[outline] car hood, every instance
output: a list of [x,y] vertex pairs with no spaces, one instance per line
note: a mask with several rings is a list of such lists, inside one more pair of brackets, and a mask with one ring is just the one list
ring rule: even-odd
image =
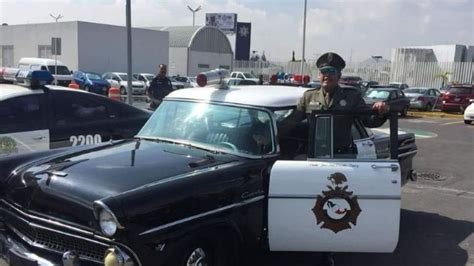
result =
[[417,93],[405,93],[405,96],[409,98],[414,98],[418,97],[423,96],[423,94]]
[[56,217],[67,216],[66,220],[83,221],[93,219],[92,211],[92,205],[94,201],[119,194],[147,184],[200,169],[239,160],[236,156],[224,154],[211,154],[204,150],[182,145],[138,139],[115,142],[109,145],[93,146],[85,150],[63,153],[44,161],[38,161],[19,171],[6,182],[5,198],[26,210],[49,214]]

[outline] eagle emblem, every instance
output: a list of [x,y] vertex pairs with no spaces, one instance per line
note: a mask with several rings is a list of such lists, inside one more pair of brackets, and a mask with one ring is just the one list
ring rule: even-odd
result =
[[314,208],[312,210],[316,217],[316,221],[320,228],[325,228],[337,233],[343,230],[350,229],[357,225],[357,219],[362,210],[360,208],[357,200],[357,196],[353,196],[353,192],[348,190],[348,186],[346,185],[347,179],[344,174],[338,172],[331,174],[327,179],[332,183],[326,187],[330,190],[322,191],[322,196],[318,195]]

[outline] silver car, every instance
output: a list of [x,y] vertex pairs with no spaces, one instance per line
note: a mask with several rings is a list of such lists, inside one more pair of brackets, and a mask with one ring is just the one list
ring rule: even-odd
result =
[[433,88],[421,87],[413,87],[404,90],[405,94],[410,100],[410,108],[418,109],[422,110],[429,111],[438,106],[441,102],[440,97],[442,93],[438,90]]

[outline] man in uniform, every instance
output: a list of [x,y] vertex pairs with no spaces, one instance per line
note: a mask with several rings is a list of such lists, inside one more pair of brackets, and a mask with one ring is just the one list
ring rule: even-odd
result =
[[[307,90],[298,103],[295,111],[287,118],[282,127],[283,136],[287,131],[306,118],[310,121],[312,112],[317,110],[340,111],[357,112],[371,110],[364,101],[358,89],[354,88],[343,88],[338,85],[342,70],[345,66],[344,60],[337,53],[325,53],[317,60],[316,64],[319,69],[319,79],[321,84],[321,88]],[[351,128],[353,123],[353,117],[345,116],[336,116],[333,118],[334,136],[334,153],[336,157],[345,157],[343,155],[353,155],[357,153],[357,149],[353,143],[351,132]],[[378,111],[379,115],[365,116],[360,118],[366,127],[377,127],[383,124],[386,120],[385,115],[389,110],[389,106],[383,102],[376,102],[372,107],[373,111]]]
[[166,97],[173,89],[171,81],[166,77],[167,71],[167,66],[164,64],[160,64],[159,68],[159,72],[156,77],[151,80],[150,85],[147,93],[151,100],[150,105],[150,109],[155,110],[159,105],[164,97]]

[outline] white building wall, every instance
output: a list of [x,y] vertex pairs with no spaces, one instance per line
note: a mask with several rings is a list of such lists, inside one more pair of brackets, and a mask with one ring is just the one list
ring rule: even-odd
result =
[[7,45],[12,45],[14,50],[13,60],[16,67],[21,57],[38,57],[38,45],[51,45],[51,37],[58,37],[62,39],[62,54],[56,58],[72,69],[77,69],[78,65],[77,52],[77,22],[62,22],[60,23],[29,24],[23,25],[18,25],[0,26],[0,46]]
[[[108,72],[127,72],[127,32],[125,27],[84,22],[79,22],[78,29],[78,36],[79,48],[78,52],[79,68],[81,70],[101,73]],[[158,67],[161,63],[168,64],[169,56],[169,32],[134,28],[132,30],[132,66],[133,72],[157,73]]]
[[188,48],[186,47],[170,47],[169,50],[169,62],[168,71],[169,75],[176,75],[187,76],[187,72]]
[[[209,52],[205,52],[193,51],[191,50],[189,54],[189,69],[188,76],[195,76],[201,72],[218,68],[224,67],[229,67],[229,72],[232,67],[232,60],[233,54],[213,53]],[[205,65],[209,67],[201,67]]]

